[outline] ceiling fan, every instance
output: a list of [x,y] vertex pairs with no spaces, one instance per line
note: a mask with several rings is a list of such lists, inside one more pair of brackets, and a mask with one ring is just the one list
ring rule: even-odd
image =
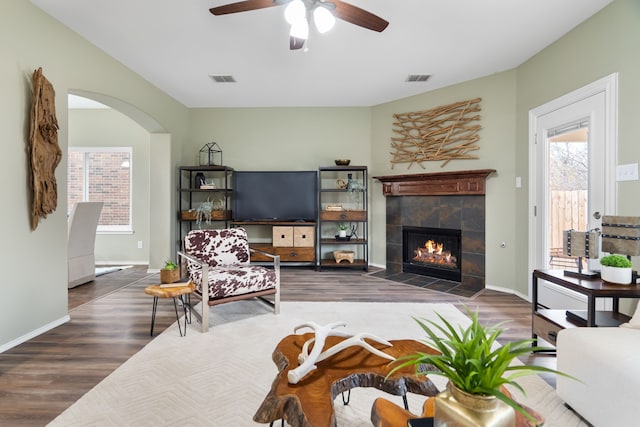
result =
[[290,40],[290,49],[295,50],[303,47],[308,35],[310,17],[312,16],[317,29],[322,33],[328,31],[335,22],[335,17],[373,31],[381,32],[390,24],[385,20],[370,12],[340,0],[246,0],[216,7],[209,9],[213,15],[222,15],[248,11],[288,4],[284,16],[291,25]]

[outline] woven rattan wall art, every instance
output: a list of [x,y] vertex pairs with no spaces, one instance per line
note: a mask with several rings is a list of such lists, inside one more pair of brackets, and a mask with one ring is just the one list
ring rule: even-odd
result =
[[40,219],[55,211],[57,207],[57,187],[55,175],[55,170],[62,158],[62,152],[58,144],[58,124],[55,112],[55,92],[53,86],[42,74],[42,67],[33,72],[33,99],[32,103],[29,144],[31,183],[33,193],[31,223],[32,230],[36,230]]
[[391,147],[393,148],[391,164],[393,169],[396,163],[409,163],[408,168],[415,162],[424,168],[423,161],[443,161],[441,167],[445,166],[450,160],[459,159],[477,159],[478,157],[468,152],[480,149],[476,142],[480,139],[477,133],[481,126],[477,123],[480,119],[480,98],[470,100],[458,102],[424,111],[394,114],[393,132],[399,135],[391,138]]

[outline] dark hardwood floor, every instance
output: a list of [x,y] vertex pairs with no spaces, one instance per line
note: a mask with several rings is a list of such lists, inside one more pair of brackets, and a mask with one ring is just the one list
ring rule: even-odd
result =
[[[69,306],[71,321],[1,354],[0,361],[0,426],[43,426],[52,420],[150,341],[149,331],[152,298],[144,293],[144,287],[158,282],[159,274],[147,274],[146,267],[140,266],[115,272],[99,277],[95,281],[69,290]],[[310,268],[283,268],[281,296],[283,301],[360,301],[383,302],[446,302],[479,311],[482,322],[489,324],[509,320],[501,341],[530,338],[531,313],[529,303],[516,296],[489,290],[485,290],[471,298],[462,297],[424,289],[379,278],[358,270],[339,269],[317,272]],[[158,334],[176,320],[172,305],[167,301],[160,301],[154,333]],[[546,355],[533,355],[525,362],[554,367],[556,358]],[[553,384],[553,376],[546,380]]]

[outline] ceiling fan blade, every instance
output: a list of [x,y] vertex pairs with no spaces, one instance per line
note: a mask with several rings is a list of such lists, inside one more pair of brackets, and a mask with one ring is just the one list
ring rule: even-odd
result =
[[247,0],[211,8],[208,10],[214,15],[221,15],[242,12],[265,8],[282,5],[283,3],[282,1],[274,0]]
[[296,50],[300,49],[304,46],[306,39],[299,38],[291,36],[290,37],[290,50]]
[[381,32],[388,26],[389,22],[381,18],[376,15],[358,7],[339,0],[326,0],[335,4],[335,9],[333,12],[334,16],[351,23],[374,31]]

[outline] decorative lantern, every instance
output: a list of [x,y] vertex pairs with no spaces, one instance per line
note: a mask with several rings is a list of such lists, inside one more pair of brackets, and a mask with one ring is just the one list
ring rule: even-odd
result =
[[[222,150],[216,142],[206,143],[200,150],[199,153],[199,163],[201,166],[206,165],[210,166],[217,165],[222,165]],[[215,156],[219,156],[219,163],[215,163]]]

